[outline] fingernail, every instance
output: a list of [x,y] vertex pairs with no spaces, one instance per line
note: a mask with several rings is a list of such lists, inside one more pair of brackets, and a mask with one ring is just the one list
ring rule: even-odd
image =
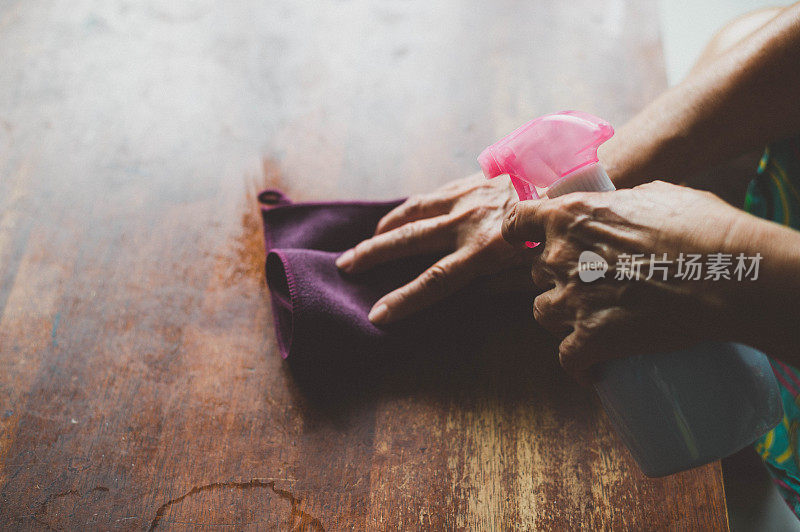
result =
[[348,270],[352,266],[354,255],[353,249],[349,249],[336,259],[336,265],[339,269]]
[[389,312],[388,307],[384,304],[379,304],[373,307],[368,316],[368,320],[374,324],[379,324],[384,322],[387,320]]

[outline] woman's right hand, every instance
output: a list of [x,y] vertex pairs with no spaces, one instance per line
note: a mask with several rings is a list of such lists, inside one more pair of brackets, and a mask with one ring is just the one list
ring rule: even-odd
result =
[[[507,215],[503,228],[504,237],[520,251],[528,240],[545,242],[541,253],[531,255],[531,274],[543,292],[534,301],[534,315],[539,323],[562,339],[559,351],[560,361],[567,370],[580,378],[592,365],[612,358],[679,349],[704,341],[739,341],[777,356],[787,344],[797,353],[797,314],[793,310],[799,294],[800,233],[736,209],[710,193],[662,182],[653,182],[630,189],[611,192],[577,192],[550,199],[519,202]],[[581,261],[604,261],[607,272],[596,279],[584,278]]]

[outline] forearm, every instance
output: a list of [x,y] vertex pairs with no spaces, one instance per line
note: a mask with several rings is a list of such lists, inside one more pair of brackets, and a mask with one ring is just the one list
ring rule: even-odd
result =
[[767,143],[800,130],[800,107],[797,103],[800,85],[800,3],[790,7],[708,66],[667,91],[621,128],[616,136],[603,146],[600,156],[612,179],[618,187],[628,187],[655,179],[676,181],[719,164],[748,151],[761,148]]
[[736,236],[729,249],[734,257],[742,252],[748,257],[761,256],[757,278],[751,280],[731,281],[732,297],[728,306],[736,317],[731,324],[736,331],[735,339],[762,350],[771,356],[800,367],[800,232],[742,213],[740,230],[729,233]]

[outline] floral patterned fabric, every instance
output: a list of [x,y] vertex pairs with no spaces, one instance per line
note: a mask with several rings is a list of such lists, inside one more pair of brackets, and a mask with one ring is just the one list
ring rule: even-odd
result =
[[[778,425],[755,443],[755,449],[763,459],[782,496],[796,516],[800,517],[800,457],[798,443],[798,430],[800,426],[800,371],[780,361],[771,360],[771,365],[779,383],[784,411],[784,418]],[[749,185],[744,208],[753,214],[779,223],[800,230],[800,135],[774,143],[768,146],[759,164],[757,176]]]

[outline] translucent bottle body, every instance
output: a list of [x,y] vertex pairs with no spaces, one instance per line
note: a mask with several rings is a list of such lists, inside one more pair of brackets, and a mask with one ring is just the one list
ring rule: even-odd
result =
[[750,444],[777,424],[784,416],[776,380],[768,360],[763,353],[741,344],[715,342],[702,344],[676,352],[644,355],[610,361],[602,365],[595,388],[613,425],[644,473],[649,476],[663,476],[704,464],[730,455]]

